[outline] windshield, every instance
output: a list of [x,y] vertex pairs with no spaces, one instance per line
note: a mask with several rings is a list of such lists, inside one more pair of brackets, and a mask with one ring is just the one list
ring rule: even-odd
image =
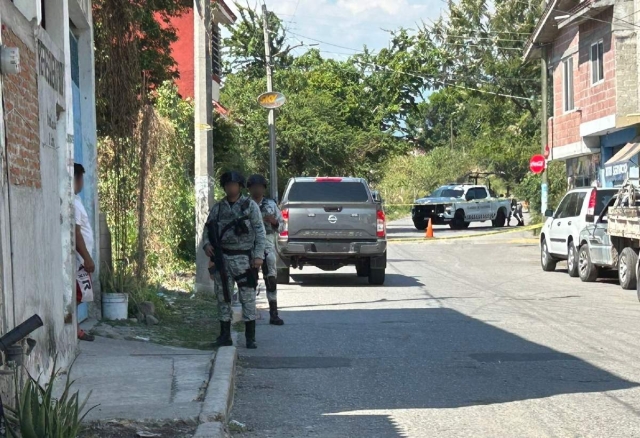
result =
[[289,202],[320,202],[333,203],[356,202],[368,202],[369,198],[366,186],[360,182],[320,182],[314,181],[312,182],[296,182],[292,185],[287,198]]
[[456,189],[449,187],[440,187],[428,196],[433,197],[456,198],[461,198],[465,192],[460,189]]
[[596,205],[594,213],[596,217],[601,214],[604,208],[607,207],[611,200],[616,194],[618,190],[597,190],[596,195]]

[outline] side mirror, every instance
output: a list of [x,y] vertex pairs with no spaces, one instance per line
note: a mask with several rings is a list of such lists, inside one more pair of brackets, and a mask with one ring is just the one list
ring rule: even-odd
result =
[[545,212],[545,217],[548,217],[553,218],[554,216],[554,211],[551,209],[547,209]]
[[594,223],[595,222],[595,218],[594,215],[587,214],[586,217],[586,222],[590,223]]

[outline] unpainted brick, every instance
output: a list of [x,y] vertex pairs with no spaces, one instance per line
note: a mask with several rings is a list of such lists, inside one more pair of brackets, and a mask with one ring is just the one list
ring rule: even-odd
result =
[[15,34],[7,25],[2,27],[2,38],[5,45],[19,48],[22,68],[20,74],[5,76],[3,82],[3,102],[5,111],[9,175],[10,183],[14,185],[22,185],[34,188],[41,188],[39,126],[38,101],[36,66],[36,54],[30,50]]

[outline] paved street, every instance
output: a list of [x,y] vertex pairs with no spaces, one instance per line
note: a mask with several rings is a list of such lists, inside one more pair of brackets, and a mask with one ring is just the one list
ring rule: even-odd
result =
[[420,244],[391,244],[385,287],[371,287],[349,267],[333,274],[307,269],[292,277],[296,284],[281,287],[280,300],[285,327],[269,326],[265,310],[257,332],[259,349],[248,353],[240,337],[240,364],[233,418],[248,425],[249,431],[237,436],[266,437],[640,437],[640,305],[634,292],[623,291],[612,279],[586,285],[562,272],[545,273],[540,270],[537,247],[498,237]]
[[[437,225],[433,226],[435,236],[449,238],[463,236],[469,236],[481,234],[493,233],[497,231],[504,231],[500,229],[493,228],[489,220],[484,222],[472,222],[467,230],[453,230],[447,225]],[[410,217],[394,221],[387,225],[388,237],[392,240],[404,240],[419,239],[424,237],[425,232],[416,229]],[[516,219],[512,219],[510,229],[516,231],[515,223],[517,223]],[[529,213],[524,214],[525,223],[529,223]]]

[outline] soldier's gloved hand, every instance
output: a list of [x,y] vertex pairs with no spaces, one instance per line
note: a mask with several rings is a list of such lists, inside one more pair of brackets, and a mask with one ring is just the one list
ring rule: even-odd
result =
[[263,259],[257,258],[253,260],[252,264],[252,268],[256,269],[261,267],[263,264]]
[[266,217],[265,215],[265,220],[271,224],[272,225],[277,225],[278,223],[277,218],[273,215],[267,215]]
[[208,257],[213,257],[214,254],[214,250],[211,244],[207,244],[204,249],[205,252]]

